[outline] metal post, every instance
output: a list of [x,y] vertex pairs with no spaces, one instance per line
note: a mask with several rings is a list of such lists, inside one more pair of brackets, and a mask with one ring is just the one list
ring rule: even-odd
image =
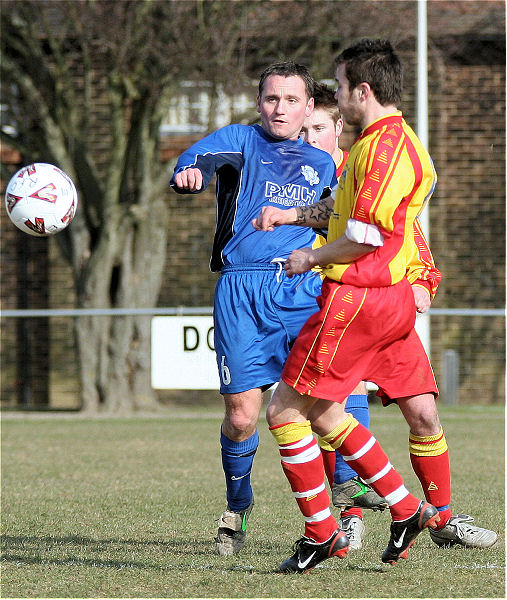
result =
[[442,381],[443,381],[442,392],[443,399],[446,404],[453,405],[458,404],[459,376],[459,356],[456,350],[449,349],[444,352],[443,358]]
[[[420,140],[424,147],[428,150],[428,93],[427,70],[427,6],[426,0],[418,0],[418,24],[417,47],[417,133]],[[416,321],[416,330],[429,357],[430,355],[431,346],[430,341],[430,318],[428,314],[423,315],[419,315]],[[429,210],[427,207],[419,217],[422,229],[429,244]]]

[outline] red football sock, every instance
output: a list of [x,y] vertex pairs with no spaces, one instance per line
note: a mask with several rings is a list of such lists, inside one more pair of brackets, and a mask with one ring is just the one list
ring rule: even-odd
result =
[[409,492],[405,486],[402,477],[393,467],[380,445],[370,432],[353,417],[349,415],[342,423],[327,435],[322,438],[340,452],[349,466],[382,497],[387,500],[393,520],[404,520],[410,517],[417,511],[420,501]]
[[279,446],[282,468],[289,482],[294,495],[300,509],[305,518],[305,536],[309,537],[320,543],[326,541],[338,528],[337,522],[330,510],[330,499],[325,484],[325,477],[323,461],[319,446],[311,431],[310,421],[302,423],[288,423],[278,426],[269,427],[271,432],[275,438]]
[[414,470],[421,483],[426,500],[435,506],[439,511],[440,521],[437,529],[443,528],[452,515],[450,507],[451,495],[451,480],[448,448],[442,428],[437,435],[427,436],[416,436],[410,432],[409,439],[409,450],[411,462]]
[[362,519],[363,517],[363,513],[361,508],[357,507],[348,507],[342,511],[340,517],[343,518],[349,516],[356,516]]
[[325,473],[330,486],[332,488],[334,481],[334,475],[336,459],[336,455],[335,450],[330,451],[326,450],[321,447],[321,451],[324,465]]

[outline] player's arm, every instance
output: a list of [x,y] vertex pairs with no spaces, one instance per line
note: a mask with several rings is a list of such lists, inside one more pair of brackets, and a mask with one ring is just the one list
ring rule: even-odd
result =
[[244,164],[239,132],[235,126],[226,126],[198,141],[182,154],[178,159],[170,185],[176,192],[184,194],[189,193],[197,193],[203,190],[208,186],[214,175],[221,167],[228,165],[239,172]]
[[356,242],[344,235],[337,239],[318,248],[304,248],[294,250],[284,264],[284,269],[289,277],[298,274],[304,273],[316,267],[324,267],[331,264],[344,264],[351,263],[374,251],[377,247],[370,244]]
[[330,216],[333,211],[334,200],[331,195],[327,195],[313,205],[293,207],[288,209],[282,209],[272,206],[263,206],[258,216],[252,220],[252,224],[255,229],[265,231],[272,231],[276,227],[283,225],[291,225],[304,226],[314,228],[324,228],[328,225]]
[[413,227],[413,245],[411,257],[407,265],[406,277],[412,286],[417,311],[421,313],[425,312],[430,308],[431,302],[435,295],[442,277],[441,273],[436,267],[427,241],[423,233],[419,220],[415,219]]
[[303,273],[315,267],[324,267],[334,264],[350,264],[372,252],[384,244],[384,236],[376,224],[349,218],[346,225],[345,233],[337,239],[319,247],[298,249],[293,251],[285,263],[284,267],[288,276]]
[[[186,152],[180,156],[172,178],[169,185],[179,194],[198,193],[207,187],[215,173],[218,167],[215,160],[218,154],[211,156],[202,152],[202,150],[194,146]],[[193,149],[194,153],[190,163],[188,156]]]

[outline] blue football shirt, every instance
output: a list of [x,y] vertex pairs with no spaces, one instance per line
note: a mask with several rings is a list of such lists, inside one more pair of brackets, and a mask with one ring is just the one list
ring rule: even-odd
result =
[[[329,154],[305,143],[302,139],[292,140],[278,140],[270,136],[258,125],[249,126],[236,124],[224,127],[205,137],[193,145],[179,157],[174,174],[192,166],[201,170],[203,177],[203,189],[208,186],[214,174],[216,175],[217,218],[210,267],[212,271],[220,271],[223,265],[238,265],[252,263],[268,263],[274,258],[287,258],[293,249],[312,246],[316,234],[311,228],[294,226],[281,226],[270,232],[255,231],[250,221],[259,215],[261,207],[270,204],[282,208],[311,205],[316,202],[336,184],[336,170],[334,162]],[[170,185],[179,193],[190,193],[174,186],[174,175]]]

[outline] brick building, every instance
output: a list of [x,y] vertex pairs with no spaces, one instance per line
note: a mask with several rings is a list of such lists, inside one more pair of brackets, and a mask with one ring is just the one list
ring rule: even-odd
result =
[[[497,24],[480,39],[461,32],[460,23],[454,23],[455,36],[440,35],[429,43],[429,146],[440,179],[430,205],[430,240],[436,263],[445,276],[432,308],[503,308],[505,300],[505,39]],[[76,357],[72,337],[71,318],[2,319],[2,363],[1,388],[2,406],[23,406],[79,407],[79,398]],[[500,403],[504,401],[505,321],[503,317],[481,316],[436,316],[431,317],[432,360],[438,381],[442,380],[444,352],[454,350],[459,358],[459,403]],[[168,191],[170,214],[166,275],[159,299],[158,306],[211,306],[216,276],[208,270],[215,216],[214,194],[211,189],[200,195],[182,197]],[[73,308],[74,300],[71,272],[59,253],[57,237],[49,239],[32,238],[15,231],[2,210],[1,222],[1,308]],[[416,56],[413,47],[400,47],[406,75],[403,111],[408,122],[415,126]],[[168,122],[163,141],[164,156],[169,159],[202,135],[200,131],[185,136]],[[15,164],[19,157],[3,148],[1,161]],[[346,130],[342,137],[342,146],[348,148],[353,141],[354,133]],[[256,91],[253,83],[250,120],[256,117],[254,102]],[[195,393],[195,399],[203,401],[218,394]],[[248,121],[248,108],[242,96],[243,108]],[[160,395],[162,399],[173,397],[169,392]]]

